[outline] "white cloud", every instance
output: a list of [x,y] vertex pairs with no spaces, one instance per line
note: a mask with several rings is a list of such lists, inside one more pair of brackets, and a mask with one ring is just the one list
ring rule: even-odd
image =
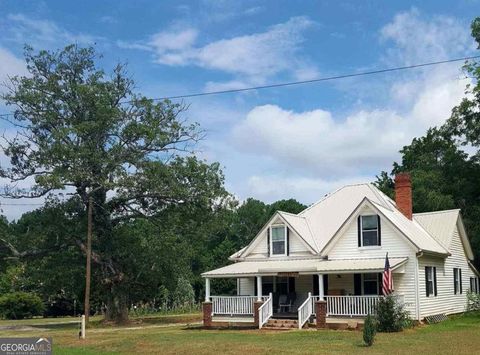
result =
[[33,19],[22,14],[9,14],[7,17],[7,26],[4,34],[4,38],[22,44],[27,43],[34,46],[39,46],[64,45],[68,43],[88,44],[92,44],[103,39],[100,37],[79,33],[73,33],[60,27],[53,22],[48,20],[38,19]]
[[0,91],[1,89],[1,85],[9,76],[13,76],[19,74],[26,74],[27,70],[26,69],[25,62],[21,59],[17,57],[11,52],[8,49],[0,47]]
[[417,9],[414,8],[409,11],[399,13],[394,17],[393,21],[382,28],[380,32],[381,38],[385,41],[392,41],[395,45],[394,49],[391,49],[388,54],[389,60],[396,62],[401,62],[406,65],[419,63],[419,61],[434,60],[440,60],[452,58],[452,56],[464,54],[467,49],[474,49],[473,42],[465,25],[453,17],[443,16],[433,16],[427,20],[423,18],[421,14]]
[[202,46],[198,44],[198,31],[192,28],[175,28],[155,34],[147,41],[130,43],[119,42],[120,47],[149,50],[153,52],[157,63],[167,65],[191,65],[209,69],[217,70],[232,74],[237,77],[231,83],[239,82],[238,77],[242,77],[242,82],[262,82],[266,79],[280,73],[289,73],[297,77],[311,77],[317,73],[315,67],[301,59],[298,54],[303,39],[302,32],[312,25],[312,21],[305,17],[294,17],[285,22],[270,27],[268,31],[214,41]]
[[[293,196],[303,199],[312,190],[313,194],[322,193],[330,181],[358,181],[357,177],[370,177],[363,180],[370,181],[381,169],[389,169],[393,161],[399,158],[399,150],[416,136],[423,135],[429,127],[442,124],[450,115],[452,108],[459,103],[464,94],[465,85],[472,80],[458,80],[461,63],[406,73],[383,85],[382,90],[390,93],[387,101],[372,107],[359,107],[346,114],[340,114],[324,108],[299,112],[285,109],[276,105],[264,105],[255,107],[232,129],[233,141],[238,150],[250,154],[259,160],[261,155],[279,166],[277,174],[254,174],[249,180],[250,191],[257,196],[268,199]],[[471,49],[471,43],[468,39],[468,26],[461,26],[455,19],[444,17],[434,17],[430,20],[423,19],[416,9],[398,15],[380,31],[383,39],[393,44],[384,60],[408,64],[465,54]],[[355,95],[358,88],[352,87],[352,94]],[[375,78],[364,78],[371,81]]]

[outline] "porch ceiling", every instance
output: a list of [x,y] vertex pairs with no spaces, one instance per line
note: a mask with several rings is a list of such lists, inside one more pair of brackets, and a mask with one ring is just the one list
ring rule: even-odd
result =
[[[352,259],[332,260],[310,259],[282,260],[254,261],[247,261],[239,262],[217,269],[206,272],[201,275],[204,277],[234,277],[262,275],[273,275],[284,272],[297,272],[303,274],[310,274],[323,273],[327,274],[360,272],[379,272],[383,271],[385,260],[384,258],[373,258],[369,259]],[[407,261],[408,257],[401,257],[399,258],[389,258],[390,264],[393,272]]]

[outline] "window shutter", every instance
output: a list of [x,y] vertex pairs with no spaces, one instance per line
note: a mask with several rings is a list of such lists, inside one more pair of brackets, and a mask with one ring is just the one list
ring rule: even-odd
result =
[[425,283],[426,293],[426,297],[429,297],[430,293],[429,295],[428,279],[429,267],[426,266],[425,269]]
[[255,277],[253,278],[254,282],[254,295],[255,297],[258,293],[257,278]]
[[433,267],[433,273],[434,289],[434,296],[437,296],[437,280],[436,271],[436,267]]
[[357,223],[358,229],[357,227],[358,231],[358,247],[361,247],[361,216],[358,216]]
[[287,233],[286,240],[286,252],[287,256],[289,256],[290,240],[290,230],[286,225],[286,235]]
[[354,274],[354,294],[356,295],[360,295],[362,294],[361,289],[362,291],[361,282],[361,274]]
[[324,274],[323,277],[324,294],[324,295],[328,295],[328,279],[329,275],[328,274]]
[[288,292],[291,294],[295,293],[295,277],[290,277],[288,281]]
[[311,275],[313,276],[312,279],[313,285],[312,289],[313,291],[313,295],[319,295],[319,276],[317,275]]
[[459,274],[460,290],[460,294],[464,293],[463,292],[462,279],[462,270],[460,269],[458,269]]
[[377,215],[378,221],[378,245],[381,246],[381,222],[380,217],[381,216]]
[[267,232],[267,248],[268,254],[270,257],[270,227],[268,227]]
[[455,268],[453,268],[454,284],[454,294],[457,294],[457,277],[458,279],[457,269]]
[[383,282],[383,275],[382,273],[378,273],[378,295],[383,295],[383,286],[382,288]]

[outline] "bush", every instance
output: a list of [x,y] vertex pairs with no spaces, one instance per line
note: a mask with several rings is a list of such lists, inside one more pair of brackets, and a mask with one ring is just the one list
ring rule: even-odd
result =
[[42,315],[45,308],[43,303],[39,296],[33,293],[21,292],[14,292],[5,294],[0,297],[0,313],[4,318],[11,319],[19,319],[30,318],[38,315]]
[[469,290],[467,293],[467,311],[476,311],[480,310],[480,294],[472,292]]
[[364,323],[363,334],[363,339],[366,346],[372,346],[374,342],[374,340],[376,333],[376,326],[374,318],[369,314],[368,314],[366,318]]
[[412,323],[409,317],[409,313],[404,309],[404,304],[398,301],[396,297],[389,294],[388,296],[381,298],[378,303],[376,311],[377,327],[378,332],[397,332],[401,331],[405,328],[410,327]]

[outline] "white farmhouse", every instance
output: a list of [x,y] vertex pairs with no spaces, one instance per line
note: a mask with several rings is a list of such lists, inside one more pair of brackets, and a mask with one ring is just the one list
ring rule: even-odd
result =
[[[326,196],[297,215],[278,211],[258,233],[251,243],[230,257],[233,264],[201,274],[206,279],[206,293],[204,307],[204,322],[206,326],[228,323],[242,323],[261,327],[267,324],[291,325],[301,328],[309,320],[316,319],[318,327],[360,319],[373,311],[382,291],[382,276],[387,252],[393,274],[394,294],[405,306],[413,319],[420,321],[429,316],[446,315],[465,311],[468,291],[479,292],[479,274],[472,264],[473,254],[462,220],[460,209],[413,214],[410,174],[403,173],[395,177],[396,202],[392,200],[371,184],[348,185]],[[237,282],[237,296],[210,295],[210,281],[217,278],[235,278]],[[290,319],[289,323],[282,323],[279,319]]]

